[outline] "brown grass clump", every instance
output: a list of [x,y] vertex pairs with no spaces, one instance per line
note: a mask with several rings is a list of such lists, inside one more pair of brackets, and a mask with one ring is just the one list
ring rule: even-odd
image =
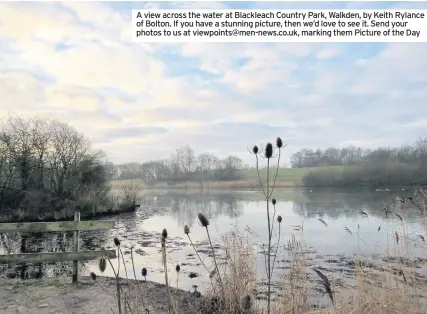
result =
[[304,228],[302,223],[300,226],[296,226],[295,229],[296,233],[292,235],[285,246],[285,258],[290,261],[289,267],[284,270],[282,282],[282,293],[275,307],[274,313],[303,313],[310,310],[309,304],[310,286],[307,280],[309,269],[307,262],[308,259],[306,253],[307,252],[303,234]]
[[[216,281],[213,284],[215,288],[207,292],[206,299],[202,313],[256,313],[256,305],[254,293],[256,285],[256,258],[254,252],[254,247],[250,243],[248,235],[244,235],[236,230],[223,235],[222,239],[223,243],[226,248],[221,270],[222,276],[222,282]],[[215,291],[219,291],[222,287],[223,291],[219,297]]]

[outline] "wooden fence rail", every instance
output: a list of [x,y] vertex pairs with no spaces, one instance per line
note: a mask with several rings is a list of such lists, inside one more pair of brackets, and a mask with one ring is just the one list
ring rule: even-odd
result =
[[0,223],[0,233],[29,233],[52,232],[59,232],[74,231],[73,240],[73,251],[63,252],[26,253],[0,255],[0,264],[17,264],[24,263],[47,262],[73,261],[73,282],[78,282],[78,261],[87,260],[94,260],[104,255],[109,258],[116,258],[116,250],[104,250],[80,251],[80,231],[85,231],[107,229],[115,229],[115,221],[80,221],[80,213],[76,212],[74,216],[74,221],[54,222],[13,223]]

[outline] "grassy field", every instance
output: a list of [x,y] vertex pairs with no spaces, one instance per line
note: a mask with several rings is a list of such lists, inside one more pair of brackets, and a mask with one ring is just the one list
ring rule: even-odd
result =
[[[323,167],[301,168],[280,168],[278,174],[277,181],[283,183],[285,182],[294,184],[295,185],[301,185],[303,177],[310,172],[315,171],[323,171],[333,169],[337,171],[342,171],[344,167],[340,166],[334,167]],[[256,169],[250,169],[246,171],[244,180],[258,180],[258,175]],[[262,178],[266,178],[266,173],[267,173],[266,169],[260,169],[260,174]],[[273,176],[275,175],[275,169],[270,170],[270,175]]]
[[[160,183],[150,188],[199,188],[202,186],[205,188],[223,188],[227,189],[240,188],[257,188],[259,185],[258,175],[256,169],[244,170],[242,179],[234,181],[220,182],[205,182],[202,184],[198,182],[187,182],[173,185],[169,185],[165,183]],[[340,166],[335,167],[324,167],[302,168],[280,168],[278,174],[276,184],[277,187],[287,187],[302,186],[302,178],[308,173],[312,171],[323,171],[333,169],[337,171],[342,171],[344,167]],[[134,181],[142,187],[148,188],[143,180],[138,179],[134,180],[115,180],[111,182],[113,188],[120,188],[126,182]],[[260,174],[263,181],[266,181],[266,169],[260,169]],[[274,178],[276,169],[270,169],[270,179]]]

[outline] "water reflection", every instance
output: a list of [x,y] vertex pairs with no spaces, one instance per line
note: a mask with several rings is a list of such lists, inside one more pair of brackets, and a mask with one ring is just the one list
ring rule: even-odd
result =
[[[185,235],[182,228],[186,224],[190,226],[192,239],[204,250],[206,243],[206,234],[204,229],[200,227],[196,219],[199,212],[203,212],[209,218],[213,241],[220,244],[220,235],[235,228],[242,232],[249,227],[253,232],[250,237],[254,244],[265,243],[267,239],[265,215],[265,202],[261,191],[235,191],[231,192],[219,191],[150,190],[143,191],[139,201],[141,206],[137,212],[106,218],[115,220],[117,229],[111,230],[81,233],[81,249],[114,248],[112,238],[117,236],[122,240],[126,263],[130,263],[129,252],[131,247],[138,252],[135,256],[135,265],[136,269],[149,268],[148,280],[164,282],[160,260],[160,233],[163,228],[168,229],[168,261],[172,270],[176,264],[181,264],[180,287],[189,290],[193,284],[199,285],[199,290],[208,285],[208,281]],[[424,231],[424,220],[415,208],[406,209],[392,200],[396,194],[359,190],[345,191],[324,189],[312,191],[305,189],[276,189],[274,196],[277,200],[277,214],[283,216],[282,241],[287,241],[295,231],[293,226],[304,223],[304,236],[308,245],[319,255],[338,255],[343,256],[385,254],[385,247],[393,242],[393,232],[403,233],[403,226],[410,235],[415,256],[425,256],[425,246],[417,234]],[[26,250],[40,251],[71,250],[71,235],[50,233],[41,237],[27,236]],[[70,262],[56,265],[38,265],[27,268],[25,272],[32,276],[36,269],[43,276],[70,275],[69,268]],[[385,206],[391,206],[404,218],[405,226],[397,216],[386,218],[384,212]],[[20,249],[22,235],[8,235],[16,254]],[[2,274],[21,276],[22,270],[15,266],[1,268]],[[87,263],[86,272],[97,271],[97,263],[92,261]],[[187,276],[192,272],[203,274],[204,276],[192,279]],[[209,265],[211,261],[207,250],[203,257]],[[133,277],[132,267],[128,267],[129,276]],[[318,218],[324,219],[328,226],[320,222]],[[107,270],[105,275],[112,275],[111,271]],[[351,230],[352,234],[346,232],[345,228]],[[138,270],[138,278],[142,278]]]
[[[42,252],[71,251],[72,234],[68,233],[43,233],[37,234],[14,233],[10,234],[3,234],[0,249],[0,254],[34,253]],[[62,262],[55,264],[55,267],[45,263],[40,263],[16,265],[0,265],[0,274],[5,277],[26,279],[33,278],[40,278],[44,276],[59,276],[71,274],[71,269],[67,263]]]
[[141,207],[160,216],[173,216],[176,220],[177,224],[182,225],[187,224],[191,227],[196,221],[197,215],[200,211],[213,219],[218,216],[223,215],[232,218],[242,214],[244,206],[238,199],[234,193],[230,192],[205,192],[199,193],[195,191],[188,191],[187,193],[178,190],[167,193],[160,191],[161,195],[157,196],[155,191],[146,192],[140,199]]

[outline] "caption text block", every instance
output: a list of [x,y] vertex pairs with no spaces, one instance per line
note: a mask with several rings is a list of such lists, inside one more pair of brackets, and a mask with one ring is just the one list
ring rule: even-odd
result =
[[132,41],[137,42],[427,42],[427,10],[235,10],[223,9],[181,10],[132,10]]

